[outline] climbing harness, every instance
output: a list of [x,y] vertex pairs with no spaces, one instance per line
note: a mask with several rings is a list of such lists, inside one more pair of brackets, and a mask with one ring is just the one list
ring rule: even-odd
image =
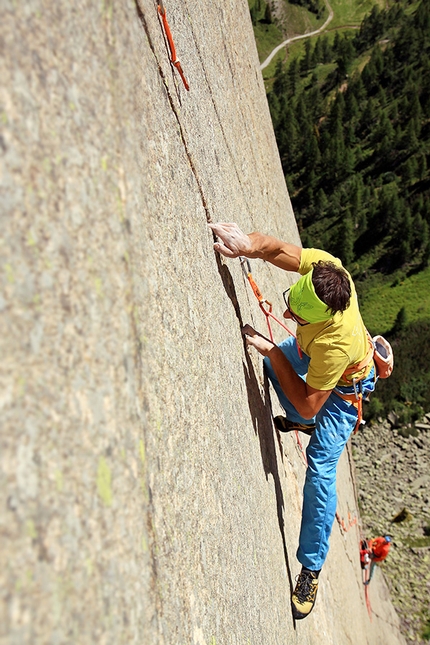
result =
[[[269,333],[270,339],[273,343],[274,341],[273,334],[271,326],[270,319],[274,320],[292,336],[296,338],[295,334],[280,320],[272,313],[272,303],[263,297],[261,292],[254,279],[251,272],[251,267],[248,259],[242,256],[239,257],[239,258],[243,272],[249,283],[259,303],[260,308],[265,315]],[[297,343],[297,346],[300,358],[302,358],[302,352],[300,347]]]
[[179,60],[177,57],[174,43],[169,24],[168,23],[166,13],[162,0],[158,0],[158,4],[157,7],[158,13],[161,18],[164,29],[165,35],[167,39],[169,47],[171,60],[171,64],[176,68],[183,82],[185,89],[189,92],[189,85],[186,79]]
[[[336,387],[333,392],[345,401],[349,401],[357,409],[357,421],[353,432],[356,433],[363,422],[363,415],[362,406],[363,400],[362,381],[367,375],[365,372],[361,377],[352,379],[353,393],[344,393]],[[368,332],[367,331],[368,349],[367,354],[363,360],[355,364],[348,367],[342,375],[342,379],[347,380],[352,374],[360,372],[370,365],[373,359],[375,350],[373,341]]]
[[[347,368],[342,376],[342,380],[349,380],[348,377],[365,369],[373,359],[375,366],[375,378],[388,378],[392,373],[394,361],[393,352],[390,344],[380,335],[373,337],[373,339],[367,331],[368,349],[367,354],[362,361]],[[350,401],[357,410],[358,417],[356,425],[354,429],[354,435],[358,430],[359,426],[364,423],[363,419],[362,408],[363,397],[361,381],[366,377],[366,373],[360,377],[352,379],[353,393],[345,393],[337,388],[333,389],[336,394],[345,401]]]

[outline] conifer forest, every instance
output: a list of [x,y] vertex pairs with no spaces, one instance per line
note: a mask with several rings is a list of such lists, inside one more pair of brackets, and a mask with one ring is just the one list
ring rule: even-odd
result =
[[374,7],[357,29],[306,40],[301,54],[277,63],[275,74],[268,87],[268,99],[283,169],[304,245],[322,248],[341,258],[355,280],[366,324],[372,334],[383,333],[392,343],[395,353],[395,371],[387,381],[378,385],[377,395],[367,407],[367,417],[371,419],[393,411],[405,427],[430,409],[430,234],[430,2],[423,0],[419,3],[396,1],[385,9]]

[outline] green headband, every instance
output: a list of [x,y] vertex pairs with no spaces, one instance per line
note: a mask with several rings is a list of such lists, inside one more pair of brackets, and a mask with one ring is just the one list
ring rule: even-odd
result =
[[289,299],[289,304],[294,314],[310,323],[322,322],[330,319],[333,317],[329,310],[327,312],[328,307],[316,294],[312,280],[313,269],[302,277],[299,281],[290,288]]

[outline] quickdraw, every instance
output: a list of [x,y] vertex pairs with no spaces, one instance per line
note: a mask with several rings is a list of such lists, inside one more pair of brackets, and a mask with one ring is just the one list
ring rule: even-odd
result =
[[[274,320],[292,336],[296,338],[295,334],[281,321],[272,313],[272,303],[265,299],[262,294],[252,275],[249,259],[241,256],[239,258],[243,272],[249,283],[253,292],[257,299],[260,307],[266,318],[270,339],[273,343],[274,341],[273,334],[270,322],[270,318]],[[297,446],[304,460],[305,465],[307,466],[307,461],[306,454],[300,439],[297,429],[295,432]],[[302,358],[302,351],[299,345],[297,344],[298,353],[300,358]]]
[[[353,393],[344,393],[337,388],[334,389],[334,393],[345,401],[349,401],[357,409],[357,422],[353,432],[356,434],[361,424],[365,423],[363,420],[363,414],[362,410],[363,400],[362,385],[361,381],[367,376],[365,374],[357,379],[353,378],[352,383],[354,391]],[[367,331],[368,345],[368,350],[364,359],[360,362],[349,367],[342,376],[343,379],[348,379],[352,374],[357,373],[369,366],[373,359],[374,353],[374,344],[368,332]]]
[[158,13],[161,18],[164,29],[165,34],[168,42],[170,53],[171,60],[171,64],[176,68],[183,82],[185,88],[188,92],[190,88],[183,71],[179,59],[177,58],[176,51],[170,27],[167,20],[166,11],[163,4],[162,0],[158,0],[158,5],[157,7]]
[[[271,312],[273,307],[271,302],[264,298],[252,275],[249,260],[241,255],[239,258],[243,272],[249,283],[259,303],[260,308],[265,315],[269,333],[270,339],[273,343],[274,341],[273,334],[270,322],[270,318],[274,320],[292,336],[296,338],[295,334],[280,320]],[[301,359],[302,357],[302,352],[300,347],[297,343],[298,352]]]
[[335,516],[338,523],[343,533],[347,533],[352,527],[356,525],[358,521],[356,516],[354,517],[353,518],[349,510],[348,513],[348,526],[345,522],[344,519],[340,516],[338,512],[336,512]]

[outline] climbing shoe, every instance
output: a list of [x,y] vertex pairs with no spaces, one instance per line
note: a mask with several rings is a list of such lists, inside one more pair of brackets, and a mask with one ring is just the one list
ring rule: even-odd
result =
[[275,427],[281,432],[299,431],[311,436],[315,429],[315,424],[302,424],[298,422],[293,422],[282,416],[276,416],[274,420]]
[[297,579],[296,586],[291,598],[292,611],[294,619],[302,619],[308,616],[313,609],[316,598],[318,587],[318,579],[319,571],[313,571],[303,568]]

